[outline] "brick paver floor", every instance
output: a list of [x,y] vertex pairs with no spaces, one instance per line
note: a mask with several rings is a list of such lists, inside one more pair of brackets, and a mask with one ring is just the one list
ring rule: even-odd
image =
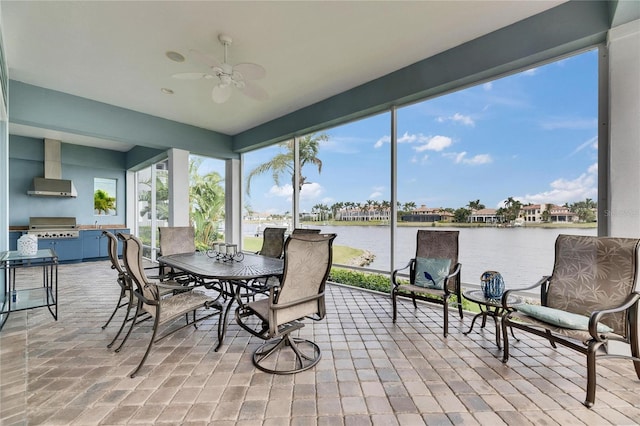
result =
[[495,343],[492,326],[463,335],[470,323],[471,313],[462,321],[452,315],[449,338],[442,337],[441,308],[421,304],[416,311],[409,301],[400,301],[397,325],[392,323],[390,297],[328,284],[326,320],[308,323],[299,333],[320,344],[323,359],[313,369],[294,375],[270,375],[253,368],[250,355],[262,341],[245,333],[231,319],[224,347],[215,353],[217,316],[196,329],[188,327],[155,345],[139,376],[133,379],[128,376],[140,359],[148,342],[150,325],[138,326],[120,354],[105,347],[119,327],[115,320],[105,331],[101,328],[111,312],[119,291],[108,262],[60,265],[59,320],[55,322],[46,309],[12,313],[0,335],[0,425],[120,425],[124,424],[215,425],[492,425],[581,425],[630,425],[640,423],[640,383],[629,360],[599,360],[596,404],[591,410],[584,407],[586,375],[585,358],[563,348],[553,350],[546,341],[528,337],[513,343],[511,361],[504,366]]

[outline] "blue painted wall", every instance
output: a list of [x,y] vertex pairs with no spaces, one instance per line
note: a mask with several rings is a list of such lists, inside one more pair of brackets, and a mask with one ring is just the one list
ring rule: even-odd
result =
[[[61,143],[62,178],[72,180],[78,192],[77,198],[56,198],[28,196],[27,192],[31,185],[34,177],[42,177],[44,172],[44,140],[11,135],[9,141],[9,226],[27,226],[30,216],[63,216],[76,217],[78,225],[92,225],[97,221],[99,225],[125,225],[126,208],[125,183],[126,153],[115,151]],[[95,216],[93,207],[94,177],[117,179],[117,214],[112,216]]]

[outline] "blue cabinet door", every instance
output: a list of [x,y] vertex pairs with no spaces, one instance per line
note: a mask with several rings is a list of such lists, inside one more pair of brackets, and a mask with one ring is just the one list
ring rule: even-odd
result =
[[56,253],[60,262],[67,261],[78,261],[82,260],[83,251],[82,238],[72,238],[70,239],[38,239],[38,249],[53,249]]
[[106,250],[106,238],[102,237],[102,230],[84,230],[79,234],[81,234],[82,244],[82,259],[89,259],[102,257],[101,250],[103,244]]
[[18,239],[22,236],[22,232],[20,231],[12,231],[10,232],[9,233],[9,250],[12,251],[16,251],[17,249],[17,243]]
[[[107,258],[109,254],[108,251],[108,238],[102,235],[103,230],[81,230],[82,250],[82,258],[87,260],[101,258]],[[117,229],[104,229],[107,231],[117,235],[118,232],[129,233],[129,229],[124,229],[121,228]],[[122,246],[119,241],[118,248],[118,255],[121,256],[122,252]]]

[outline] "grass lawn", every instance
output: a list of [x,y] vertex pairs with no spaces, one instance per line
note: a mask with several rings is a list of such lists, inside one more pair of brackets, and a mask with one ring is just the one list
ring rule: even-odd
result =
[[[360,256],[364,253],[364,250],[354,248],[346,246],[334,245],[333,248],[333,263],[340,264],[349,264],[349,261]],[[262,237],[244,237],[243,242],[243,250],[250,252],[258,252],[262,246]]]

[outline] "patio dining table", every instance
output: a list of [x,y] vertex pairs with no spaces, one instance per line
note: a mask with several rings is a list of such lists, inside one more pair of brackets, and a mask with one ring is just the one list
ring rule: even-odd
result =
[[220,291],[221,295],[226,302],[223,315],[220,319],[218,326],[218,344],[215,349],[216,352],[222,346],[227,326],[228,316],[234,302],[242,303],[240,296],[240,290],[242,286],[256,279],[274,277],[280,277],[283,273],[284,260],[254,254],[244,253],[236,258],[223,260],[219,258],[209,256],[203,252],[166,255],[159,257],[158,261],[164,265],[179,269],[191,275],[203,286]]

